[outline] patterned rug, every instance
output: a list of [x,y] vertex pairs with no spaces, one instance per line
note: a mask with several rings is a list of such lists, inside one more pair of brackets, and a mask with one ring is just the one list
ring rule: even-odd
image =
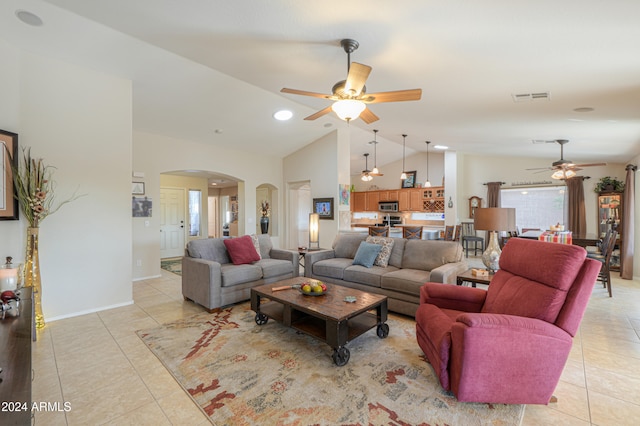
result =
[[416,342],[414,320],[390,314],[390,333],[386,339],[378,339],[374,328],[346,345],[352,353],[349,362],[343,367],[336,367],[331,359],[332,348],[325,344],[270,320],[264,326],[257,326],[248,302],[211,314],[201,314],[151,329],[138,331],[138,335],[160,360],[215,425],[498,425],[519,425],[524,411],[524,405],[459,403],[452,394],[444,392]]
[[180,256],[179,258],[175,258],[165,259],[161,260],[161,269],[163,269],[178,275],[181,275],[181,262],[182,258]]

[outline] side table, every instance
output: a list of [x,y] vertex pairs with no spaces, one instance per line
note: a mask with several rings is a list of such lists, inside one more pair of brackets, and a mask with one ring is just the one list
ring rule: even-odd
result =
[[470,269],[459,275],[457,275],[456,282],[457,285],[463,285],[464,282],[468,282],[471,283],[472,287],[476,287],[476,284],[480,284],[489,285],[494,275],[495,274],[490,274],[487,276],[476,276],[472,275],[472,269]]

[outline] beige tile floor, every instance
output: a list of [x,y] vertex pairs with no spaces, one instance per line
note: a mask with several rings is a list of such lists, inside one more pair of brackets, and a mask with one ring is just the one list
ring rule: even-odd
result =
[[[136,282],[133,286],[134,305],[49,323],[40,333],[34,347],[33,361],[34,367],[33,402],[70,402],[70,412],[36,412],[36,425],[197,425],[210,424],[207,419],[155,357],[140,341],[135,331],[202,312],[201,308],[183,300],[180,288],[180,277],[163,270],[160,278]],[[559,400],[547,406],[527,406],[522,425],[637,425],[640,418],[640,282],[614,278],[614,298],[609,298],[602,286],[597,284],[562,377],[555,393]]]

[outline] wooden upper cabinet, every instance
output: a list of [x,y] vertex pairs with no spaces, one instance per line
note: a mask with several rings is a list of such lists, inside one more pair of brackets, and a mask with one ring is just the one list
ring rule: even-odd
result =
[[413,189],[409,191],[409,211],[423,211],[423,194],[421,189]]
[[365,211],[366,205],[366,192],[352,192],[351,195],[351,211],[359,212],[360,211]]
[[366,206],[365,210],[368,211],[375,211],[377,212],[379,207],[378,203],[380,200],[380,195],[379,191],[368,191],[370,192],[366,192]]
[[397,190],[380,190],[382,191],[378,191],[380,197],[379,201],[398,201],[398,195],[399,191]]
[[398,191],[398,199],[399,205],[398,207],[399,211],[409,211],[410,209],[410,201],[409,190],[402,190]]

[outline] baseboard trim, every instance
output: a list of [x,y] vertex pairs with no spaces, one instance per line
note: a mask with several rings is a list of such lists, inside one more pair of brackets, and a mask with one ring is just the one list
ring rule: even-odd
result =
[[135,304],[133,300],[127,302],[101,307],[99,308],[86,310],[64,315],[49,318],[45,318],[46,322],[54,322],[58,320],[61,320],[85,315],[99,312],[131,305]]
[[134,278],[132,281],[134,282],[146,280],[151,279],[160,278],[163,276],[159,274],[159,275],[148,276],[146,277]]

